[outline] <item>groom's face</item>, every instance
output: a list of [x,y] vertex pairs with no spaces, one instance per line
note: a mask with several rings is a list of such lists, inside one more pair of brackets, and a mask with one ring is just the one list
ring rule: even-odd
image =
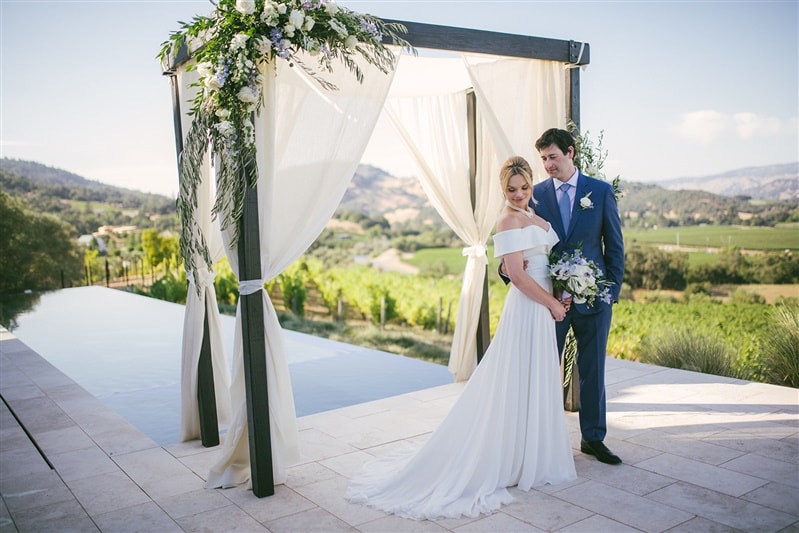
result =
[[573,147],[568,147],[568,152],[564,154],[557,145],[553,143],[539,151],[543,165],[548,175],[555,179],[565,182],[568,181],[573,174],[575,169],[573,162],[574,151]]

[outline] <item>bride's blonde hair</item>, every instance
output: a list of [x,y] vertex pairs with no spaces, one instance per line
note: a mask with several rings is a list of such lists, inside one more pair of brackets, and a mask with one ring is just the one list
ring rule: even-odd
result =
[[[499,175],[503,193],[507,190],[509,181],[514,175],[518,175],[522,176],[532,190],[533,184],[533,172],[528,162],[522,156],[511,156],[502,166]],[[533,203],[537,203],[534,197],[531,196]]]

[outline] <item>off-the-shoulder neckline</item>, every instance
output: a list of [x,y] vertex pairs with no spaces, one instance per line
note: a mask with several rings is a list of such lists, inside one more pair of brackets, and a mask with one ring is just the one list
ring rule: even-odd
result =
[[548,233],[552,231],[552,227],[551,223],[548,223],[549,228],[545,229],[538,225],[534,223],[520,228],[514,228],[495,233],[495,236],[503,233],[507,233],[515,231],[520,231],[525,230],[529,228],[537,228],[545,233]]

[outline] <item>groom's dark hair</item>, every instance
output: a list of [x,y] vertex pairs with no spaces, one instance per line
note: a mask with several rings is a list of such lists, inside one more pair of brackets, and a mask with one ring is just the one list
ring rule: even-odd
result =
[[557,145],[561,152],[565,154],[567,153],[569,147],[575,147],[574,137],[566,130],[556,128],[552,128],[545,131],[535,143],[535,148],[539,151],[553,144]]

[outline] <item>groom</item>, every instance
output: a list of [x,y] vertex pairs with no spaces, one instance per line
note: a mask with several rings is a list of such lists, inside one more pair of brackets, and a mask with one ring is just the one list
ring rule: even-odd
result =
[[[595,262],[612,284],[610,288],[612,302],[618,301],[624,270],[624,251],[619,214],[612,186],[604,181],[582,174],[575,166],[573,161],[576,151],[574,139],[568,131],[554,128],[544,132],[535,144],[549,178],[535,186],[533,197],[538,203],[529,206],[551,224],[560,240],[554,249],[554,253],[570,252],[579,247],[587,259]],[[623,462],[602,443],[607,433],[605,388],[604,379],[607,341],[612,317],[612,306],[597,299],[592,307],[582,304],[572,303],[564,320],[556,323],[558,351],[562,355],[568,330],[572,327],[577,345],[577,364],[579,373],[581,452],[595,456],[602,463],[617,464]]]

